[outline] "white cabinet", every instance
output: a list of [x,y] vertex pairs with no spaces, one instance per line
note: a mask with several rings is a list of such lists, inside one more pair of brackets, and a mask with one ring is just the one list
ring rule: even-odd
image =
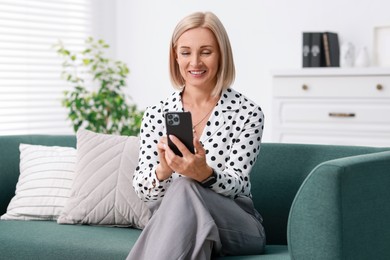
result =
[[390,69],[367,68],[363,69],[319,68],[304,68],[306,69],[277,71],[273,72],[273,140],[276,142],[330,144],[375,146],[390,146]]

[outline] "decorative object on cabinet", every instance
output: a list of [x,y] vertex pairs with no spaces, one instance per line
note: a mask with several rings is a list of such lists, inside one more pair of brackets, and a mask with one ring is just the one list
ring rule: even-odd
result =
[[338,37],[338,33],[328,32],[303,32],[302,45],[302,67],[340,67],[340,49]]
[[381,67],[389,67],[390,65],[390,26],[382,26],[380,27],[375,27],[374,30],[374,51],[375,65]]
[[354,66],[355,56],[355,49],[354,45],[350,42],[344,42],[341,47],[340,66],[343,67],[352,67]]
[[375,146],[390,146],[390,71],[382,68],[337,68],[308,68],[296,70],[281,70],[273,72],[273,142],[332,144]]
[[369,67],[370,63],[370,61],[367,47],[365,46],[359,50],[357,54],[357,56],[355,62],[355,67]]

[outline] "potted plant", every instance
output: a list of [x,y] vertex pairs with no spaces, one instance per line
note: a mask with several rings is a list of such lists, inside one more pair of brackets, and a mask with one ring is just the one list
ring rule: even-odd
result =
[[69,109],[68,117],[72,123],[75,132],[81,127],[99,133],[127,135],[137,135],[139,134],[143,111],[140,111],[135,104],[130,103],[130,97],[124,93],[124,89],[126,86],[126,78],[129,73],[129,69],[125,63],[105,57],[105,51],[110,46],[103,40],[99,40],[95,41],[91,36],[86,41],[86,48],[78,53],[72,52],[65,47],[62,42],[58,43],[55,47],[57,52],[64,60],[62,74],[65,80],[73,86],[72,90],[64,92],[64,97],[62,101],[63,106]]

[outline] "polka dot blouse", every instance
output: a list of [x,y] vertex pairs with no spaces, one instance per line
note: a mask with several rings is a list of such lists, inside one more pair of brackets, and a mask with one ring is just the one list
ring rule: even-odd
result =
[[[226,89],[222,94],[207,123],[201,136],[200,140],[206,151],[206,159],[209,166],[213,168],[218,177],[217,182],[210,187],[214,191],[227,197],[247,196],[251,198],[249,173],[256,160],[259,153],[264,123],[264,116],[260,107],[240,93],[232,89]],[[170,178],[160,181],[156,178],[155,170],[159,162],[157,150],[157,144],[162,136],[166,135],[165,131],[164,114],[169,111],[184,111],[181,99],[181,92],[177,91],[164,101],[155,106],[147,108],[143,118],[140,136],[141,140],[139,161],[133,179],[133,186],[138,196],[145,201],[156,201],[162,199],[170,184],[176,178],[182,177],[179,172],[174,172]]]

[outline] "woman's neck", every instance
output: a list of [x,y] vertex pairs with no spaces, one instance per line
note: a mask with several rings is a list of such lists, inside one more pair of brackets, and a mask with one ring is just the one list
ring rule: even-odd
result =
[[184,88],[184,89],[182,93],[182,101],[184,106],[189,108],[194,107],[201,107],[207,104],[212,103],[216,104],[219,98],[218,96],[213,96],[212,93],[212,89],[211,91],[198,89],[194,88]]

